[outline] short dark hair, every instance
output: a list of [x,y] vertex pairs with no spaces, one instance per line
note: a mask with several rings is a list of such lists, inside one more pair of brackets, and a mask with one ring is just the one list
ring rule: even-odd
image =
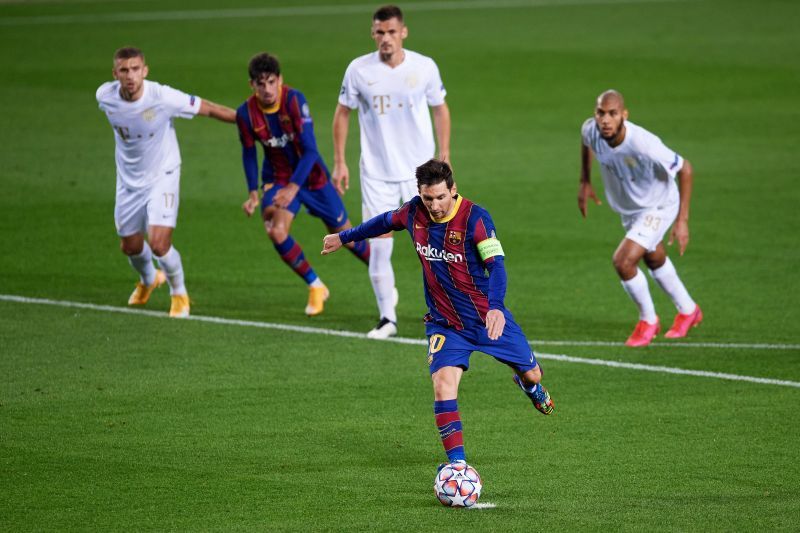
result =
[[397,18],[399,22],[403,23],[403,14],[401,10],[398,6],[394,5],[384,5],[376,10],[373,16],[373,21],[385,22],[393,18]]
[[260,53],[252,57],[249,63],[248,70],[250,79],[254,81],[258,80],[263,75],[275,74],[276,76],[280,76],[280,65],[277,57],[264,52],[265,53]]
[[130,46],[126,46],[120,48],[115,51],[114,56],[114,61],[124,59],[129,59],[137,57],[141,57],[144,63],[144,55],[141,49],[134,47]]
[[452,189],[454,182],[451,167],[444,161],[436,159],[431,159],[416,168],[416,175],[418,190],[423,186],[432,186],[444,181],[448,189]]

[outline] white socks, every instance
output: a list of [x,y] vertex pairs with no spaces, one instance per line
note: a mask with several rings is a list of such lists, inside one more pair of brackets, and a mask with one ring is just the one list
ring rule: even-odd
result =
[[150,247],[147,241],[144,241],[142,250],[139,255],[128,256],[129,263],[139,274],[141,283],[147,286],[151,285],[155,282],[156,270],[152,262],[153,258],[153,255]]
[[676,270],[668,256],[666,261],[662,266],[655,270],[650,270],[651,276],[671,299],[681,314],[689,314],[695,311],[697,305],[690,296],[684,285],[678,276]]
[[653,301],[649,291],[647,279],[641,270],[637,268],[636,276],[626,281],[621,281],[622,286],[639,309],[639,318],[651,324],[655,324],[657,320]]
[[370,240],[370,247],[369,274],[378,305],[380,317],[396,323],[397,319],[394,297],[395,278],[391,262],[391,257],[393,249],[393,238],[375,238]]
[[186,289],[184,285],[184,276],[180,254],[172,245],[164,256],[156,258],[161,268],[166,275],[170,288],[171,295],[179,295],[186,294]]

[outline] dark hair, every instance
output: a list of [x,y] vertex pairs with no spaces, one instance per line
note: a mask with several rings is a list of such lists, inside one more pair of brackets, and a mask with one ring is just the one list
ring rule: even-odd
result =
[[135,47],[129,46],[125,46],[127,47],[122,47],[116,50],[114,54],[114,61],[122,59],[129,59],[137,57],[141,57],[144,63],[144,55],[141,49]]
[[403,23],[403,14],[401,10],[398,6],[394,5],[384,5],[376,10],[373,16],[373,21],[385,22],[393,18],[397,18],[399,22]]
[[256,81],[263,75],[275,74],[276,76],[280,76],[280,65],[278,59],[274,56],[267,53],[259,53],[251,58],[248,68],[249,76],[251,80]]
[[451,168],[446,162],[435,159],[431,159],[416,168],[416,176],[418,189],[424,186],[430,187],[444,181],[448,189],[452,189],[454,182]]

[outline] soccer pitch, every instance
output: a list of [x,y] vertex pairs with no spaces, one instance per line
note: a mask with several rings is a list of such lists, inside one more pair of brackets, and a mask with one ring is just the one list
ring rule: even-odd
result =
[[[452,159],[460,192],[491,211],[505,250],[509,279],[507,303],[539,352],[557,414],[543,418],[515,388],[505,368],[476,353],[459,396],[468,459],[485,479],[481,501],[495,507],[466,511],[442,508],[432,494],[435,466],[445,458],[433,419],[421,317],[425,312],[418,261],[406,234],[396,236],[394,261],[399,293],[399,342],[370,341],[361,336],[377,319],[366,269],[347,254],[319,257],[323,226],[305,213],[298,216],[292,233],[332,293],[323,315],[308,320],[303,313],[307,291],[276,255],[259,222],[241,214],[246,192],[236,128],[202,118],[176,122],[183,160],[181,210],[174,241],[183,257],[194,320],[168,320],[169,291],[157,290],[144,312],[124,312],[135,278],[120,250],[113,223],[114,169],[112,132],[93,95],[111,76],[111,55],[120,45],[139,45],[146,54],[152,79],[236,108],[249,94],[246,63],[255,52],[271,51],[281,58],[285,80],[308,97],[321,153],[332,164],[331,122],[344,69],[352,58],[373,50],[368,24],[376,4],[350,1],[291,4],[235,0],[223,8],[216,2],[87,2],[0,2],[0,96],[3,102],[0,185],[0,471],[0,529],[7,531],[60,530],[433,530],[461,526],[478,530],[796,530],[800,521],[800,298],[796,176],[800,85],[800,6],[793,2],[615,0],[418,2],[403,4],[410,33],[406,47],[437,59],[453,118]],[[689,250],[670,256],[707,318],[687,339],[634,350],[621,346],[637,318],[620,284],[609,260],[624,231],[605,202],[582,221],[576,205],[581,123],[591,115],[595,95],[612,86],[625,94],[632,121],[650,129],[695,165]],[[345,200],[352,220],[360,221],[360,196],[355,176]],[[662,323],[671,323],[674,306],[650,283]],[[358,132],[353,118],[347,150],[351,173],[358,168]]]

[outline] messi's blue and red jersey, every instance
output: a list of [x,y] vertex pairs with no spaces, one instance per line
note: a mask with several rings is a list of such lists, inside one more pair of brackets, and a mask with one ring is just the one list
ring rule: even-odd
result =
[[250,191],[258,189],[258,160],[256,144],[261,144],[264,151],[264,158],[262,168],[262,180],[264,184],[272,184],[285,185],[292,182],[313,190],[321,188],[329,179],[329,172],[317,148],[313,128],[313,123],[305,97],[301,92],[284,84],[281,91],[279,108],[274,112],[268,113],[261,108],[255,94],[237,109],[237,123],[242,149],[243,166]]
[[[378,216],[356,227],[339,233],[342,243],[378,236],[392,230],[407,230],[410,234],[422,266],[426,302],[430,311],[426,319],[458,330],[484,324],[487,312],[491,309],[498,309],[506,312],[503,303],[505,292],[505,274],[502,255],[496,255],[483,260],[478,250],[478,244],[488,239],[496,239],[494,223],[486,210],[461,196],[457,197],[453,213],[444,221],[438,222],[433,220],[420,197],[416,196],[398,209]],[[496,265],[498,272],[491,283],[486,269],[492,270]]]

